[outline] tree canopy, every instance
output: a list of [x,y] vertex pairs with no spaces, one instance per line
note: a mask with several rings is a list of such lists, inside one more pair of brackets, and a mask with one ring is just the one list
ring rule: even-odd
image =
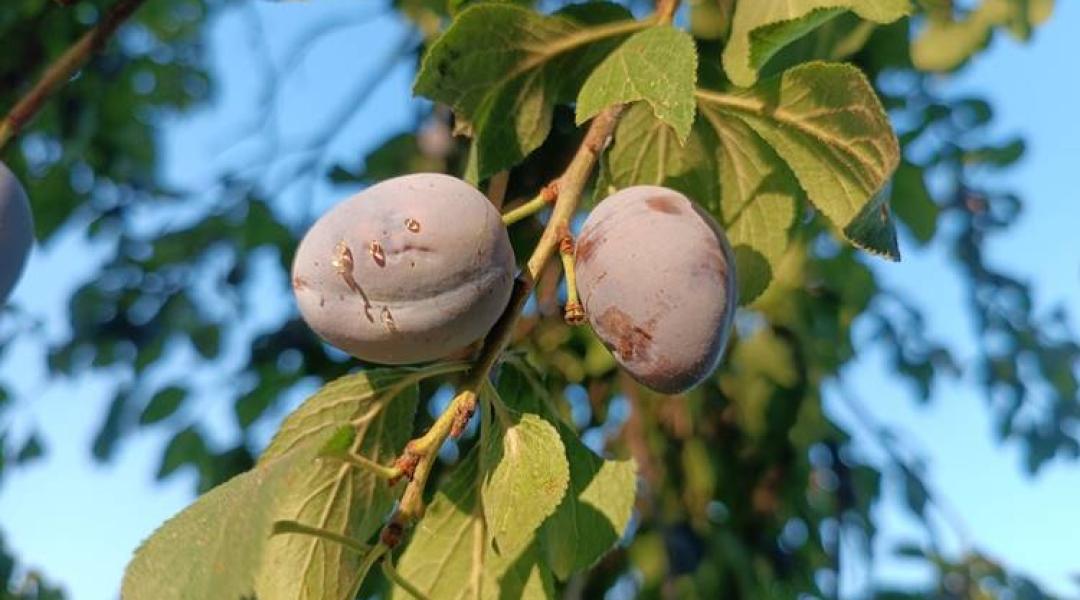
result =
[[[989,261],[986,244],[1013,224],[1023,200],[986,182],[985,173],[1008,168],[1023,156],[1024,140],[993,135],[994,108],[985,98],[945,96],[932,80],[962,67],[998,34],[1027,39],[1052,14],[1053,0],[983,0],[965,8],[944,0],[696,0],[669,24],[651,19],[652,3],[395,0],[385,8],[408,21],[407,34],[389,56],[416,71],[411,93],[431,100],[413,124],[355,162],[329,165],[310,158],[335,140],[331,131],[301,157],[298,170],[347,192],[399,174],[433,170],[463,176],[505,209],[524,205],[572,164],[588,126],[624,104],[594,175],[583,180],[585,206],[631,184],[662,184],[695,199],[725,227],[734,247],[740,282],[740,314],[725,360],[707,385],[664,399],[628,378],[591,330],[563,322],[557,257],[547,261],[492,384],[480,383],[478,420],[432,468],[424,515],[396,554],[396,571],[375,569],[364,553],[305,534],[314,519],[367,549],[377,541],[400,490],[363,471],[311,465],[312,457],[353,452],[389,465],[413,436],[437,425],[439,413],[422,409],[463,383],[463,369],[448,363],[411,369],[364,368],[318,340],[293,308],[268,330],[248,327],[254,290],[287,294],[289,265],[303,231],[265,175],[284,155],[221,174],[211,204],[163,184],[160,127],[165,120],[214,103],[217,84],[208,72],[207,32],[219,14],[247,9],[247,0],[148,0],[0,154],[29,192],[40,245],[74,228],[111,250],[101,267],[70,298],[66,332],[42,357],[52,378],[110,372],[117,383],[90,450],[98,461],[114,460],[125,438],[151,431],[162,438],[159,479],[187,469],[198,474],[199,503],[166,525],[175,536],[151,538],[128,572],[131,597],[152,597],[145,582],[232,597],[347,597],[351,592],[409,598],[400,578],[434,599],[449,588],[522,597],[596,597],[617,587],[646,597],[755,598],[835,595],[840,564],[839,530],[860,543],[858,560],[873,561],[874,507],[886,477],[899,482],[910,510],[936,539],[930,516],[940,500],[885,422],[864,422],[890,459],[882,467],[850,451],[852,434],[823,411],[823,385],[843,381],[845,367],[871,343],[885,353],[915,401],[932,402],[935,382],[959,371],[950,346],[924,324],[925,307],[881,283],[871,262],[902,259],[902,241],[946,250],[976,326],[980,352],[974,368],[1001,441],[1021,447],[1032,474],[1055,459],[1080,457],[1079,346],[1065,311],[1037,315],[1028,283]],[[0,12],[0,112],[16,104],[54,60],[115,4],[108,0],[5,0]],[[875,589],[880,598],[1047,598],[1034,582],[976,551],[955,558],[933,544],[895,549],[936,569],[930,589]],[[0,598],[62,598],[47,578],[26,583],[23,567],[0,545]],[[0,428],[0,469],[18,468],[48,451],[34,431],[14,436]],[[182,353],[191,357],[189,373],[223,372],[233,384],[210,391],[153,374]],[[198,406],[203,401],[231,404],[240,436],[224,445],[212,441]],[[41,332],[28,312],[10,305],[0,313],[0,351]],[[269,448],[256,447],[254,429],[280,420],[283,407],[315,382],[325,385],[287,418]],[[522,261],[543,236],[546,215],[513,223],[510,238]],[[158,568],[164,560],[175,565],[229,560],[231,577]],[[360,100],[385,83],[391,62],[375,73],[356,75]],[[302,577],[260,568],[263,555],[285,565],[306,551]],[[333,30],[327,26],[298,37],[297,54]],[[876,337],[856,346],[851,327],[871,323]],[[490,536],[491,545],[474,552],[461,531]],[[26,401],[0,389],[0,413]],[[229,525],[208,535],[193,524],[220,521]],[[262,120],[276,110],[271,79]],[[311,501],[295,491],[331,490]],[[858,416],[862,399],[844,394]],[[353,430],[338,427],[374,415]]]

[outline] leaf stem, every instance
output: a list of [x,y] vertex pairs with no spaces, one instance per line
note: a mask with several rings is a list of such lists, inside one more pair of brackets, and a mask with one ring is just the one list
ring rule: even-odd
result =
[[745,112],[758,113],[762,112],[766,107],[765,103],[757,99],[737,94],[719,92],[700,88],[697,88],[694,93],[699,102],[705,100],[721,107]]
[[417,600],[429,600],[428,596],[422,592],[398,573],[391,563],[388,556],[382,560],[382,570],[386,577],[396,585],[400,587]]
[[583,28],[555,41],[535,48],[530,48],[531,56],[514,69],[504,81],[511,79],[538,66],[560,54],[603,39],[636,32],[656,25],[660,15],[638,21],[632,19],[617,21],[604,25]]
[[387,545],[380,543],[372,547],[363,557],[357,570],[357,578],[352,593],[345,597],[351,598],[355,597],[372,566],[382,558],[390,549]]
[[325,529],[307,525],[291,520],[279,520],[274,523],[271,535],[292,534],[308,535],[339,544],[356,553],[362,554],[368,552],[371,548],[354,539]]
[[146,0],[120,0],[106,13],[98,24],[88,31],[51,64],[39,80],[15,105],[0,122],[0,151],[7,145],[37,113],[51,96],[61,87],[72,78],[76,71],[84,65],[94,53],[103,48],[107,41],[123,22],[127,20]]
[[624,105],[614,105],[604,110],[594,118],[580,146],[563,174],[548,187],[557,190],[552,214],[532,254],[516,280],[508,305],[485,339],[480,354],[467,374],[459,393],[426,433],[408,444],[397,465],[402,465],[412,477],[399,503],[397,511],[383,530],[380,547],[388,549],[398,544],[404,530],[423,515],[423,492],[439,449],[448,437],[459,435],[476,408],[477,394],[500,355],[512,338],[518,318],[542,271],[568,233],[570,220],[578,208],[581,196],[601,153],[607,144],[624,110]]
[[352,452],[338,453],[331,457],[345,463],[371,473],[380,478],[390,480],[398,480],[403,474],[401,468],[396,465],[390,467],[382,465],[363,456]]

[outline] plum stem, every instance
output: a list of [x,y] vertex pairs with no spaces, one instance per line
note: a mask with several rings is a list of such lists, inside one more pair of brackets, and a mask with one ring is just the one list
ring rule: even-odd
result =
[[575,258],[575,241],[569,232],[565,232],[559,243],[559,252],[565,277],[567,292],[567,298],[564,315],[565,323],[575,326],[585,323],[586,314],[584,308],[579,299],[576,275]]
[[92,55],[103,47],[112,35],[146,0],[119,0],[104,16],[101,21],[82,36],[48,67],[37,83],[22,97],[0,122],[0,151],[4,148],[8,142],[18,135],[25,124],[31,120],[53,94],[72,78],[75,73],[87,62]]
[[558,185],[556,180],[545,186],[534,198],[523,204],[503,214],[502,219],[505,226],[509,226],[515,223],[539,212],[551,205],[557,199],[558,193]]
[[622,104],[608,107],[593,119],[582,142],[565,171],[536,197],[541,200],[545,194],[555,194],[553,210],[544,230],[523,270],[516,279],[509,303],[484,340],[480,353],[465,377],[458,394],[426,433],[410,442],[394,466],[407,463],[412,470],[410,478],[396,511],[382,531],[379,545],[370,552],[382,554],[399,544],[404,531],[421,517],[424,511],[423,493],[439,450],[448,437],[460,435],[463,425],[476,409],[477,393],[505,348],[512,339],[520,315],[545,266],[567,236],[570,220],[578,208],[583,190],[591,175],[601,152],[608,143],[625,108]]

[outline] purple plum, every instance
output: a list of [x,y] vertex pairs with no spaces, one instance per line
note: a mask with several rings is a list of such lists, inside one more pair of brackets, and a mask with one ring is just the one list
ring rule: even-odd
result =
[[33,243],[33,221],[27,195],[13,173],[0,161],[0,305],[5,303],[21,274]]
[[499,213],[481,192],[460,179],[441,174],[421,173],[389,179],[364,190],[333,207],[312,226],[299,245],[292,267],[292,284],[302,316],[311,328],[329,343],[364,361],[386,364],[410,364],[442,358],[480,339],[494,324],[509,301],[515,269],[513,250]]
[[579,294],[591,326],[622,367],[639,382],[656,391],[669,394],[680,393],[700,383],[715,370],[729,337],[736,305],[737,292],[733,254],[724,233],[714,219],[678,191],[656,186],[635,186],[621,190],[602,201],[588,217],[577,240],[575,262]]

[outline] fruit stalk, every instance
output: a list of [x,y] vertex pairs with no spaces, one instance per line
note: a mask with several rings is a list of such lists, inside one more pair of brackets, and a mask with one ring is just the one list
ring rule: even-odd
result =
[[579,298],[574,258],[575,254],[575,242],[570,234],[566,231],[559,245],[559,252],[562,263],[566,284],[567,298],[565,308],[564,317],[565,323],[576,326],[583,324],[587,317]]
[[460,434],[461,426],[475,411],[478,391],[504,349],[511,340],[518,318],[545,265],[554,255],[569,228],[570,220],[578,208],[582,192],[602,151],[608,142],[624,110],[624,105],[615,105],[604,110],[594,118],[581,144],[567,168],[550,188],[558,190],[551,216],[522,273],[517,277],[508,305],[485,339],[478,358],[466,376],[459,394],[426,434],[409,443],[398,464],[413,467],[410,480],[403,494],[398,510],[383,531],[380,546],[396,546],[400,541],[402,532],[422,516],[424,508],[422,496],[432,467],[442,445],[453,432]]
[[555,201],[557,197],[557,186],[554,182],[545,186],[534,198],[523,204],[515,208],[508,211],[502,215],[502,219],[505,226],[509,226],[515,223],[541,211]]
[[100,22],[81,37],[57,59],[48,68],[37,83],[24,95],[0,122],[0,151],[4,148],[9,141],[19,134],[23,126],[33,118],[49,98],[73,76],[89,59],[94,53],[101,49],[122,23],[126,21],[146,0],[120,0],[104,16]]

